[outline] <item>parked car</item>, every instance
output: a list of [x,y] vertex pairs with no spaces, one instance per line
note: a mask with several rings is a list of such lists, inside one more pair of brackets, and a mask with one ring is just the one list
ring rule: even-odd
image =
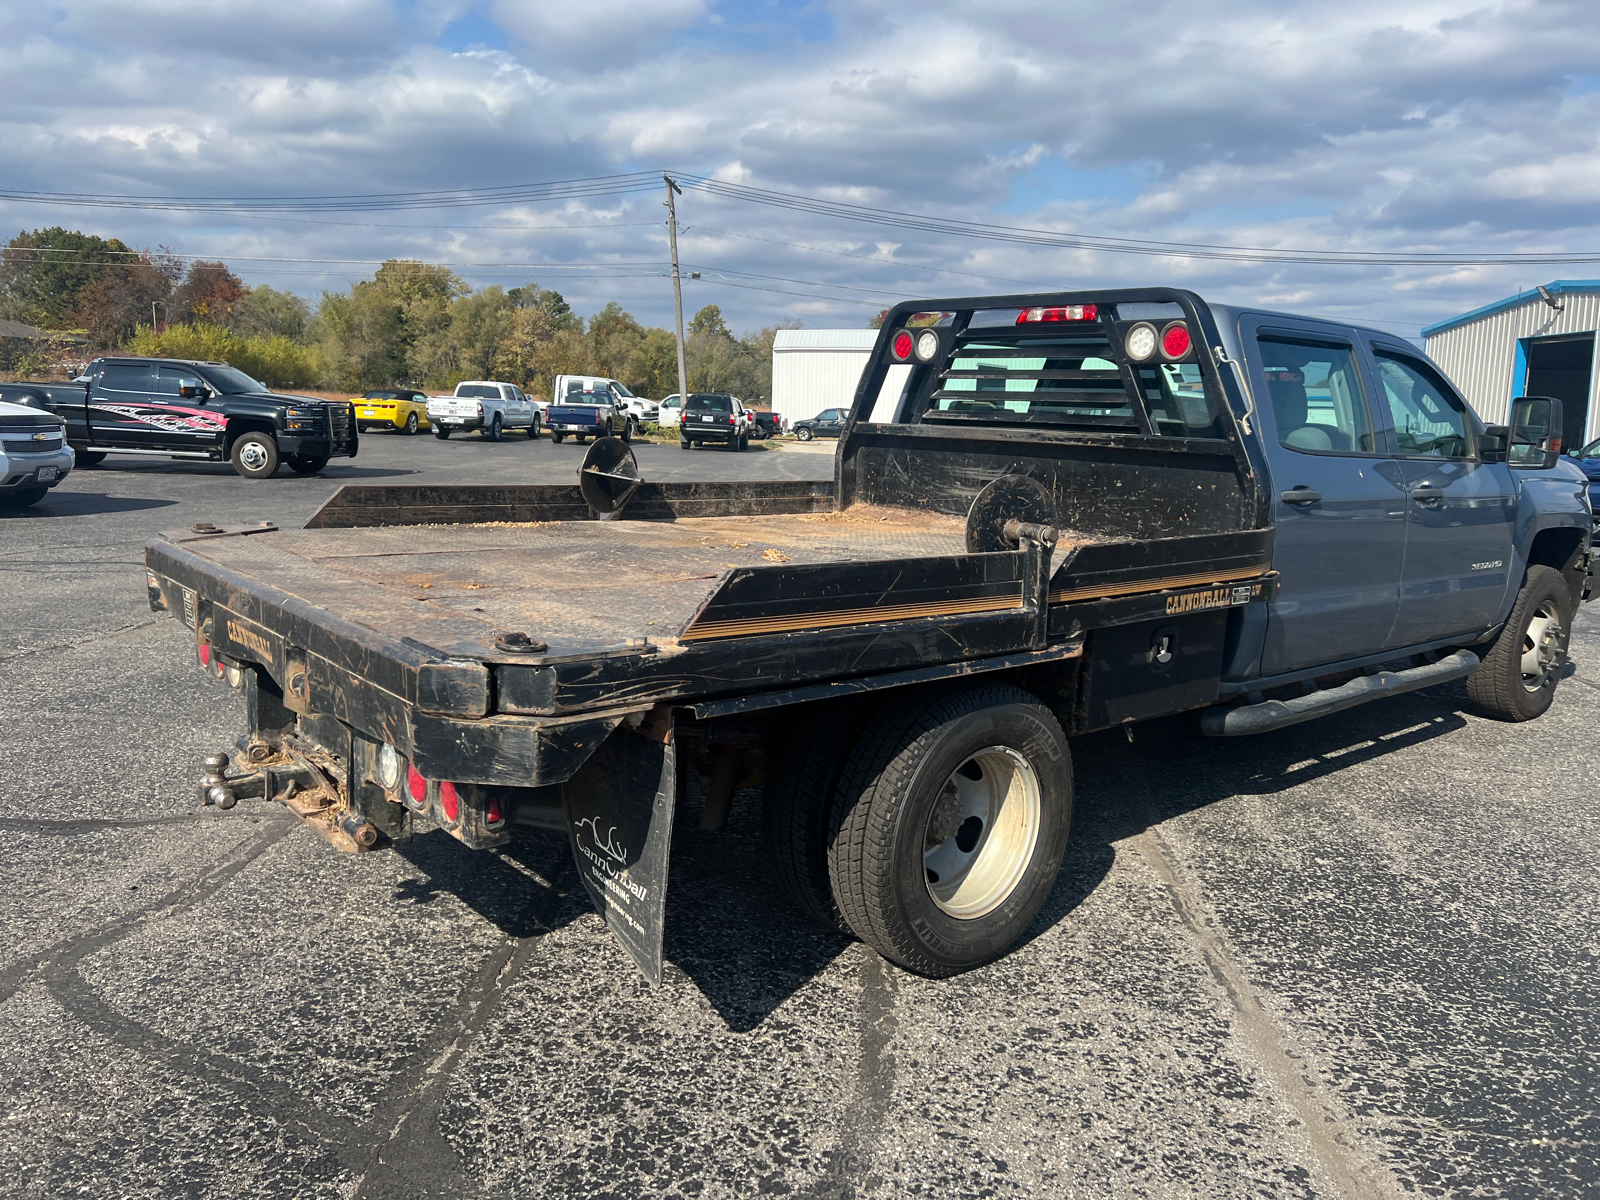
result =
[[570,434],[580,445],[590,437],[617,436],[630,443],[636,422],[614,380],[594,377],[558,376],[556,393],[559,400],[550,406],[549,415],[552,443],[560,444]]
[[231,462],[238,474],[251,479],[271,478],[284,462],[299,475],[317,474],[331,458],[357,456],[358,428],[352,404],[276,392],[225,362],[118,356],[95,359],[74,386],[48,385],[48,405],[66,422],[67,438],[82,466],[94,466],[111,453]]
[[530,441],[539,437],[543,416],[538,407],[515,385],[497,381],[466,381],[457,385],[452,396],[427,399],[427,414],[434,427],[435,436],[444,441],[454,432],[478,429],[485,440],[498,441],[507,429],[524,429]]
[[658,406],[660,412],[656,423],[664,428],[672,428],[680,423],[682,412],[682,396],[678,394],[672,394],[663,399]]
[[1573,456],[1578,460],[1578,464],[1589,480],[1588,489],[1592,508],[1600,512],[1600,439],[1596,439],[1575,452]]
[[427,414],[427,397],[425,393],[409,389],[380,389],[367,392],[361,397],[351,399],[355,406],[358,426],[363,433],[377,428],[397,429],[410,436],[431,427]]
[[[0,403],[0,504],[22,506],[35,504],[67,477],[75,463],[75,456],[66,439],[66,422],[54,413],[41,408],[41,404],[22,404],[3,399]],[[12,395],[15,385],[0,385],[0,396]]]
[[775,436],[784,431],[784,419],[768,405],[751,406],[747,404],[746,409],[750,415],[753,426],[753,436],[764,440]]
[[749,443],[750,423],[741,402],[731,395],[720,393],[694,393],[689,395],[679,427],[680,448],[690,449],[695,445],[705,443],[724,444],[731,450],[743,451]]
[[584,393],[594,394],[609,389],[636,424],[647,422],[655,423],[659,421],[659,407],[654,400],[636,396],[620,381],[606,377],[575,375],[557,375],[554,381],[553,394],[555,403],[563,403],[566,397]]
[[792,429],[794,436],[801,441],[809,441],[819,437],[839,437],[843,433],[847,411],[839,408],[831,408],[822,411],[815,417],[794,422]]

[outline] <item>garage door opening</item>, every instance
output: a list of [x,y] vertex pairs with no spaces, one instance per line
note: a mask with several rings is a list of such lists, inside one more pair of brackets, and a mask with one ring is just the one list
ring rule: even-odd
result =
[[1530,340],[1527,349],[1527,367],[1523,394],[1531,396],[1548,396],[1562,399],[1564,414],[1563,447],[1579,447],[1586,441],[1595,335],[1590,333],[1579,336]]

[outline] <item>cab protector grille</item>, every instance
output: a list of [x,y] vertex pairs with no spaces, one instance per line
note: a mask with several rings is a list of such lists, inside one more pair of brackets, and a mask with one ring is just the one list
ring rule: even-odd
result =
[[44,441],[36,441],[31,438],[14,440],[6,439],[0,442],[0,448],[8,455],[18,455],[59,451],[64,444],[60,435]]

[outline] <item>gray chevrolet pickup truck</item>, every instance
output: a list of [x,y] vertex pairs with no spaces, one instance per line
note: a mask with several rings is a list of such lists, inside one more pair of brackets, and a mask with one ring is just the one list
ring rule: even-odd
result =
[[282,802],[338,848],[357,853],[407,839],[420,816],[474,849],[500,845],[518,824],[564,831],[593,904],[650,980],[659,979],[673,816],[692,771],[706,781],[700,829],[718,828],[738,787],[765,775],[763,829],[775,879],[801,909],[913,972],[945,976],[1002,955],[1038,915],[1063,860],[1072,809],[1071,737],[1188,711],[1214,737],[1259,733],[1453,679],[1485,714],[1514,722],[1541,716],[1565,675],[1574,612],[1592,594],[1592,514],[1582,471],[1559,453],[1560,401],[1520,397],[1506,426],[1486,427],[1417,348],[1379,329],[1210,303],[1188,290],[1149,289],[922,300],[889,311],[842,431],[832,483],[649,483],[619,438],[594,443],[573,485],[342,488],[301,530],[199,524],[147,544],[150,605],[175,616],[200,667],[245,692],[249,726],[233,749],[207,758],[200,803]]

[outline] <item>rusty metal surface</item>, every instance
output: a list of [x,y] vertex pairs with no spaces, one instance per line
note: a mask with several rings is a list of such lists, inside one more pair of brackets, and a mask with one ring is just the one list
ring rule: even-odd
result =
[[863,506],[846,513],[694,518],[670,522],[621,521],[284,531],[207,543],[206,556],[393,637],[417,638],[446,651],[497,658],[493,643],[500,631],[520,630],[550,642],[553,650],[617,644],[641,635],[661,644],[677,637],[729,570],[792,562],[800,564],[930,557],[964,552],[964,524],[952,517]]

